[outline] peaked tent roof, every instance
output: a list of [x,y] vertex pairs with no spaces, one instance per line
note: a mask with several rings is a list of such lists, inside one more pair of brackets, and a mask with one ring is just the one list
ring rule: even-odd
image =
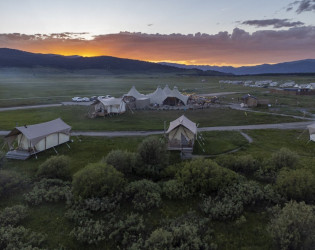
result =
[[182,125],[183,126],[190,130],[192,133],[196,134],[197,132],[197,128],[196,123],[193,122],[183,115],[182,116],[171,122],[170,121],[170,125],[166,133],[168,133],[170,132],[177,127]]
[[162,90],[160,86],[158,86],[156,90],[152,93],[147,95],[150,99],[150,103],[155,104],[155,103],[161,105],[162,105],[164,101],[167,97],[163,90]]
[[4,137],[6,138],[10,138],[8,137],[16,136],[21,133],[33,144],[31,145],[35,145],[41,140],[47,136],[51,134],[58,133],[58,132],[68,134],[70,133],[71,127],[67,124],[62,120],[62,119],[58,118],[56,119],[48,122],[37,124],[18,127],[14,128],[9,134]]
[[123,95],[126,96],[131,96],[137,99],[145,97],[145,95],[144,95],[139,92],[138,91],[135,87],[136,86],[132,86],[132,87],[127,94]]
[[170,96],[168,97],[175,97],[182,101],[186,106],[189,97],[180,93],[178,90],[179,89],[175,86],[173,89],[173,90]]
[[172,91],[167,84],[166,84],[164,88],[163,87],[163,91],[167,97],[169,95],[173,92]]

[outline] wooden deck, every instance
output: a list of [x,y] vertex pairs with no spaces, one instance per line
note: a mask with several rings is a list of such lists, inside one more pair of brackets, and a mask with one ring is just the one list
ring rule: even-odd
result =
[[29,158],[32,154],[30,152],[19,150],[10,150],[12,151],[8,151],[6,155],[6,158],[9,159],[25,160]]

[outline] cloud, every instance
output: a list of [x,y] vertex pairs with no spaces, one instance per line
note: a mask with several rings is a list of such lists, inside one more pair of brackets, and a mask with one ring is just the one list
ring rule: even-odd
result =
[[293,22],[291,22],[287,19],[265,19],[261,20],[251,20],[243,21],[242,24],[256,26],[256,27],[260,27],[273,26],[274,28],[293,27],[304,25],[304,23],[299,21]]
[[296,1],[289,4],[286,10],[289,11],[293,10],[297,4],[296,13],[300,14],[304,12],[311,11],[315,11],[315,0],[303,0],[301,1]]
[[72,37],[64,39],[64,34],[60,35],[50,34],[40,34],[28,35],[16,33],[6,34],[0,34],[0,47],[5,47],[25,50],[27,51],[41,53],[52,53],[68,55],[78,55],[91,56],[106,55],[118,57],[152,61],[168,61],[201,64],[228,64],[241,65],[250,64],[273,63],[308,58],[315,58],[315,26],[301,27],[293,27],[286,30],[263,30],[257,31],[251,34],[242,29],[236,28],[231,33],[224,31],[214,34],[199,33],[186,35],[176,33],[167,35],[163,34],[154,34],[123,32],[115,34],[96,35],[90,39],[85,39]]

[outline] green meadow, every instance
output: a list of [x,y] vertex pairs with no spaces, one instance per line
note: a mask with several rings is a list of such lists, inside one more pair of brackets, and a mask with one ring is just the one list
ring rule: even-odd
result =
[[[315,205],[315,195],[312,190],[315,177],[315,142],[310,142],[307,130],[270,130],[249,130],[244,132],[254,140],[251,144],[237,131],[201,132],[192,152],[200,161],[195,164],[193,160],[181,161],[179,152],[171,152],[166,166],[154,176],[151,172],[126,172],[122,174],[125,186],[147,179],[160,193],[148,191],[145,196],[134,197],[126,191],[121,191],[124,198],[116,204],[113,211],[107,211],[112,204],[104,199],[104,210],[85,210],[74,206],[72,198],[58,199],[64,193],[59,189],[44,190],[35,186],[42,180],[38,173],[39,167],[52,156],[57,155],[52,148],[25,161],[0,159],[0,222],[5,209],[17,205],[22,205],[28,208],[28,216],[20,220],[18,226],[44,235],[45,239],[39,246],[44,249],[131,249],[148,249],[149,243],[156,244],[156,249],[164,249],[158,244],[168,241],[176,232],[182,243],[192,235],[197,239],[208,245],[210,249],[279,249],[279,245],[274,241],[269,229],[273,215],[271,208],[277,205],[282,209],[290,200],[305,201],[307,205]],[[220,96],[221,104],[235,103],[244,94],[250,93],[260,98],[269,98],[273,109],[256,108],[257,111],[280,113],[303,116],[302,110],[315,114],[315,98],[311,96],[286,96],[267,93],[268,89],[219,84],[219,80],[265,80],[286,81],[293,80],[298,83],[314,82],[315,76],[261,76],[227,77],[161,75],[97,75],[47,71],[43,69],[32,72],[25,71],[0,70],[0,107],[5,107],[57,103],[70,100],[73,96],[113,95],[117,97],[127,92],[133,84],[142,93],[150,93],[159,85],[177,86],[183,92],[205,94],[223,92],[239,92],[239,94]],[[167,127],[169,122],[183,114],[203,127],[277,123],[303,121],[295,118],[262,113],[245,112],[224,107],[214,107],[196,110],[150,111],[127,112],[119,116],[91,119],[87,117],[88,106],[62,106],[56,107],[19,110],[0,112],[0,130],[10,130],[17,125],[40,123],[60,117],[76,131],[111,131],[164,130],[164,121]],[[58,154],[68,156],[70,174],[72,179],[90,163],[98,163],[104,160],[112,150],[129,151],[139,166],[143,164],[139,159],[141,146],[144,140],[156,137],[161,144],[166,141],[162,135],[150,137],[118,137],[112,138],[102,137],[72,136],[70,143],[56,147]],[[225,185],[242,185],[250,189],[243,199],[243,210],[237,211],[237,204],[228,203],[229,199],[221,201],[216,200],[227,191]],[[281,148],[286,148],[290,154],[284,157],[295,159],[294,165],[276,167],[274,158]],[[287,184],[293,188],[283,191],[279,178],[287,173],[297,173],[296,180]],[[30,233],[17,239],[26,243],[18,248],[35,247],[36,237]],[[139,212],[135,204],[147,205],[148,199],[154,200],[156,196],[160,197],[160,203]],[[18,176],[19,181],[11,187],[3,173]],[[198,172],[199,166],[211,159],[209,167],[214,172]],[[211,197],[210,207],[219,207],[218,211],[205,212],[204,205]],[[43,199],[37,204],[31,203],[27,198],[31,192],[38,199]],[[193,189],[204,182],[208,183],[207,188],[212,191]],[[184,180],[183,186],[167,186],[166,184],[179,183]],[[129,214],[139,216],[135,221],[130,220]],[[98,205],[96,197],[92,197],[93,207]],[[75,212],[76,219],[69,219],[70,212]],[[0,148],[4,143],[4,137],[0,135]],[[70,189],[75,185],[71,182],[66,184]],[[256,197],[250,202],[246,203],[249,197]],[[262,192],[268,199],[261,199]],[[52,197],[49,201],[44,199],[45,196]],[[115,230],[120,233],[110,236]],[[221,217],[215,217],[216,213],[221,213]],[[197,221],[191,220],[191,213]],[[192,193],[187,192],[188,188],[192,188]],[[188,169],[192,165],[196,169]],[[146,167],[152,169],[150,164]]]

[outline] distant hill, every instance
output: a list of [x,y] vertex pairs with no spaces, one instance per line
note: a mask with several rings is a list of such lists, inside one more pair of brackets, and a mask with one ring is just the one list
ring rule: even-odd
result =
[[225,66],[219,67],[221,66],[197,65],[186,65],[170,63],[160,63],[164,65],[172,66],[181,68],[190,69],[210,70],[219,71],[225,73],[229,73],[237,75],[246,75],[269,74],[282,74],[305,73],[315,73],[315,59],[306,59],[304,60],[294,61],[275,64],[265,64],[254,66],[250,66],[238,67],[238,68],[230,66]]
[[4,48],[0,48],[0,68],[36,68],[40,67],[47,68],[51,68],[67,70],[101,70],[108,73],[172,73],[181,74],[204,75],[226,75],[223,73],[211,70],[190,69],[186,69],[165,65],[136,60],[118,58],[107,56],[90,57],[72,56],[66,56],[51,54],[44,54],[32,53],[19,50]]

